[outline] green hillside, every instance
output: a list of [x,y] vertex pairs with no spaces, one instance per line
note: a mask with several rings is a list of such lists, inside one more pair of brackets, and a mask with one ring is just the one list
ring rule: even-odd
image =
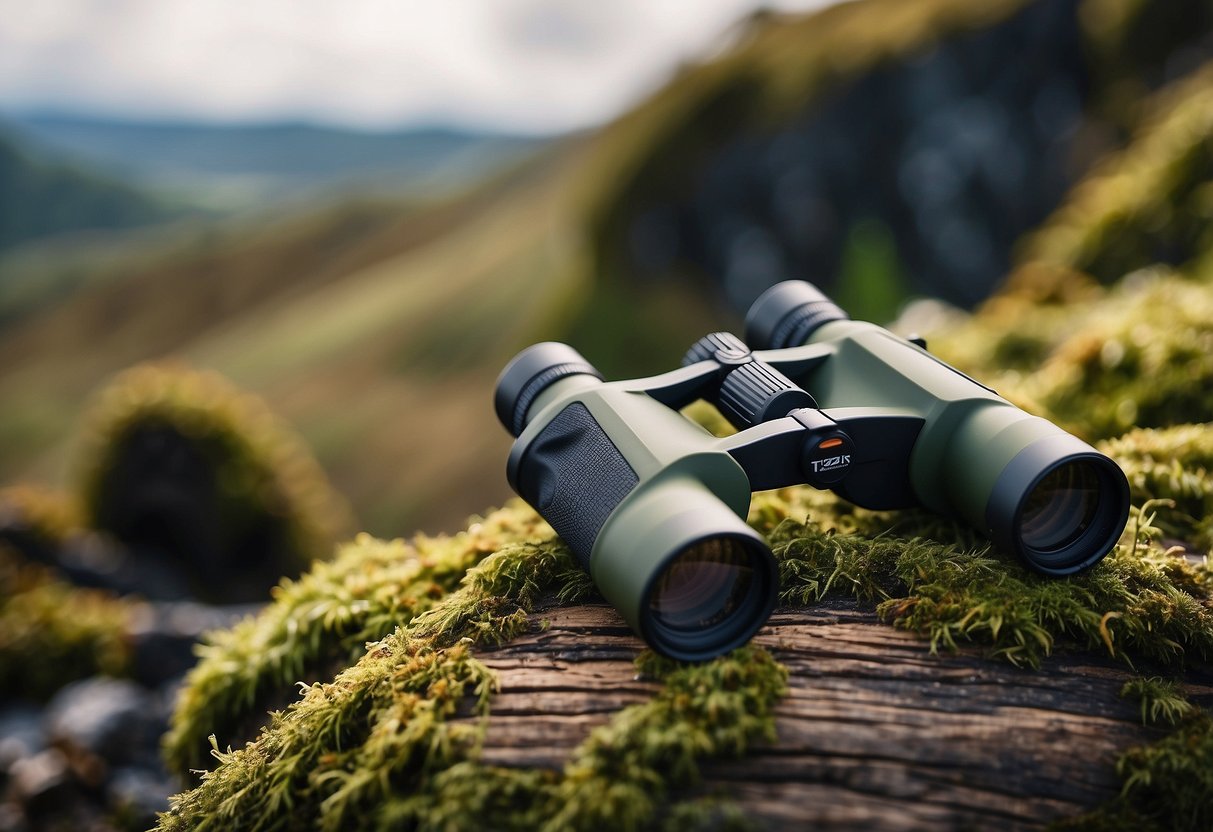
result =
[[[380,534],[453,527],[477,507],[506,498],[504,478],[483,473],[502,469],[508,438],[491,413],[490,398],[494,377],[512,353],[536,338],[571,336],[568,313],[587,293],[565,186],[584,159],[584,148],[574,143],[460,196],[435,204],[372,202],[342,204],[304,217],[243,231],[215,232],[142,258],[124,257],[67,300],[17,320],[0,334],[0,397],[9,404],[0,414],[0,480],[62,481],[72,476],[69,437],[91,393],[108,377],[135,362],[172,356],[195,366],[216,369],[243,387],[257,391],[311,443],[338,489],[350,499],[365,527]],[[675,359],[712,317],[682,308],[678,326],[640,331],[621,341]]]
[[20,243],[67,232],[105,232],[150,224],[179,215],[180,211],[134,188],[78,167],[37,158],[11,137],[0,132],[0,251]]

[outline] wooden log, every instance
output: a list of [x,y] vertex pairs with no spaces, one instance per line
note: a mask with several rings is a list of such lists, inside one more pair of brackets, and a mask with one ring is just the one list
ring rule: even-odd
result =
[[[755,639],[790,669],[789,691],[777,710],[777,743],[752,750],[744,759],[705,763],[702,791],[738,800],[748,815],[770,828],[961,829],[1033,829],[1092,808],[1119,791],[1114,761],[1128,746],[1157,739],[1164,731],[1143,726],[1138,703],[1119,698],[1120,687],[1133,673],[1126,665],[1088,653],[1060,651],[1036,670],[1024,670],[984,656],[978,649],[932,655],[925,640],[879,622],[872,607],[837,599],[810,608],[780,609]],[[574,747],[622,708],[651,698],[659,683],[638,679],[632,661],[643,646],[610,606],[591,605],[538,612],[531,633],[480,657],[499,674],[501,690],[494,699],[482,752],[486,764],[560,768]],[[1213,678],[1203,672],[1187,674],[1187,691],[1197,702],[1213,702]]]

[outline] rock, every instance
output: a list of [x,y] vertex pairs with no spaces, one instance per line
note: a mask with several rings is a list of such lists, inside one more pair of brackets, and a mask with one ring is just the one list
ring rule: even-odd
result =
[[2,803],[0,806],[0,832],[27,832],[30,828],[24,814],[17,805],[10,803]]
[[72,775],[66,755],[60,750],[52,748],[15,762],[10,769],[10,791],[25,808],[25,814],[32,817],[50,813],[59,814],[62,807],[80,799],[79,790]]
[[168,798],[177,791],[176,786],[163,772],[157,773],[144,768],[122,767],[113,772],[106,788],[106,795],[110,807],[130,828],[147,829],[156,823],[156,813],[168,810]]
[[20,759],[33,756],[46,748],[46,736],[41,723],[41,711],[32,705],[19,703],[4,706],[0,711],[0,772],[6,772]]
[[241,618],[256,613],[261,605],[232,605],[216,606],[184,601],[151,604],[144,606],[134,618],[129,635],[132,648],[132,665],[130,671],[135,680],[149,687],[158,687],[181,676],[197,662],[193,647],[205,632],[229,627]]
[[69,750],[87,752],[113,765],[150,759],[153,763],[157,756],[158,738],[165,725],[163,712],[149,692],[134,682],[100,677],[95,677],[66,686],[57,694],[48,707],[45,723],[51,739]]

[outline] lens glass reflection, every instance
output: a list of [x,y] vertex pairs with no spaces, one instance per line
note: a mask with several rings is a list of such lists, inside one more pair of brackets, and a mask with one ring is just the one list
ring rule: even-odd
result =
[[1100,480],[1098,472],[1091,463],[1084,461],[1073,461],[1064,464],[1050,472],[1036,485],[1025,501],[1019,524],[1019,534],[1022,544],[1037,551],[1053,551],[1066,547],[1080,538],[1093,523],[1098,505]]
[[650,594],[649,606],[654,623],[674,632],[697,633],[721,623],[741,607],[749,594],[754,582],[753,554],[743,541],[737,538],[721,537],[701,541],[690,546],[674,559],[659,577]]

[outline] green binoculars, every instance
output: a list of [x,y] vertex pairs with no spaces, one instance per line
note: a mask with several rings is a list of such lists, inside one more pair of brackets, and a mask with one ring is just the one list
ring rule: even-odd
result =
[[[853,320],[806,281],[787,281],[764,292],[747,315],[745,342],[726,332],[706,336],[691,348],[678,370],[640,380],[604,382],[602,375],[569,345],[547,342],[525,349],[508,364],[497,381],[494,407],[500,420],[516,439],[508,460],[509,483],[561,536],[602,593],[653,649],[679,660],[704,660],[743,644],[766,622],[778,596],[778,568],[768,545],[745,522],[752,491],[804,484],[829,490],[862,507],[884,510],[919,506],[963,520],[1041,574],[1064,577],[1094,565],[1114,547],[1128,519],[1129,493],[1126,476],[1111,459],[1044,419],[1030,415],[929,353],[922,342],[907,341],[874,324]],[[678,411],[699,398],[713,403],[738,432],[719,439]]]

